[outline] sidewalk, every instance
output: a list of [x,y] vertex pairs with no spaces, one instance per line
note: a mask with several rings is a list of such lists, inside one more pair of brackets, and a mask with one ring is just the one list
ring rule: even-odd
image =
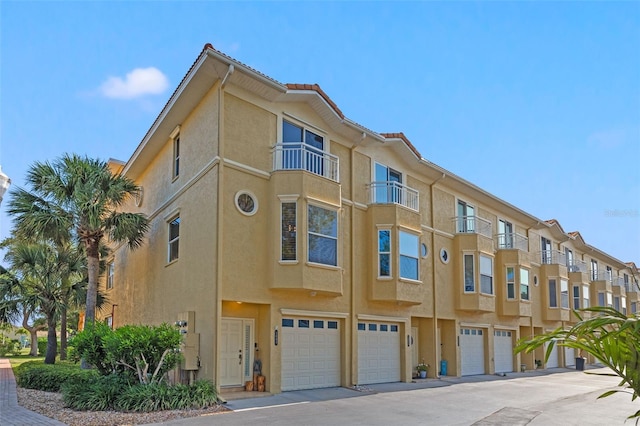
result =
[[9,360],[5,358],[0,358],[0,425],[5,426],[65,426],[65,424],[58,421],[28,410],[18,405],[17,401],[16,386],[16,382]]

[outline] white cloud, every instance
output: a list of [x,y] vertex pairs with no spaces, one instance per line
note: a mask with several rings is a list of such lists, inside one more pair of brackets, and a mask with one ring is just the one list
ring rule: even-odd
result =
[[169,85],[167,77],[161,71],[154,67],[137,68],[126,74],[125,78],[111,76],[101,85],[99,90],[105,97],[117,99],[131,99],[151,94],[159,94],[165,91]]

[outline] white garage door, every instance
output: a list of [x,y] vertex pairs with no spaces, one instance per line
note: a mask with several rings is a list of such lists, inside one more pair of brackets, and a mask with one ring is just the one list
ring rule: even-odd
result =
[[468,328],[461,328],[460,331],[459,341],[461,356],[461,376],[485,374],[484,361],[484,333],[482,329]]
[[507,330],[494,330],[494,350],[495,372],[499,373],[513,372],[513,347],[512,332]]
[[401,375],[400,350],[400,329],[398,324],[371,322],[358,322],[358,384],[366,384],[396,382],[400,380]]
[[282,391],[340,386],[340,335],[338,320],[310,318],[282,318]]
[[575,357],[576,358],[575,350],[574,348],[564,347],[565,362],[565,366],[570,367],[574,367],[576,363]]
[[[552,351],[545,365],[547,369],[548,368],[555,368],[559,367],[558,352],[558,347],[557,342],[553,347]],[[545,355],[546,353],[546,345],[545,347]]]

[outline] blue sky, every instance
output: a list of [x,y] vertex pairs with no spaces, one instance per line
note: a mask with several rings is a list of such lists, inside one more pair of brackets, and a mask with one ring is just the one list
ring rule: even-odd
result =
[[[640,2],[160,2],[38,2],[2,0],[0,6],[0,164],[15,186],[22,186],[27,168],[35,161],[51,160],[68,151],[104,159],[128,159],[207,41],[220,50],[283,83],[318,83],[349,118],[377,132],[403,132],[426,158],[541,219],[557,219],[566,231],[580,231],[586,241],[623,261],[640,262]],[[0,238],[8,237],[11,224],[4,207],[0,205]]]

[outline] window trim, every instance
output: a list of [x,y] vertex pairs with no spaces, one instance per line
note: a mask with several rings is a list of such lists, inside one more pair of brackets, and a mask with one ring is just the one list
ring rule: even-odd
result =
[[[168,250],[167,255],[167,264],[171,264],[179,260],[179,248],[181,217],[179,213],[177,213],[170,218],[167,222],[168,239],[167,240],[168,244],[167,246]],[[171,226],[177,219],[177,236],[172,239],[171,236]],[[172,247],[173,243],[176,243],[177,248],[176,252],[175,257],[172,258]]]
[[[307,203],[306,215],[306,224],[307,254],[306,258],[308,263],[312,265],[318,265],[332,267],[338,267],[340,258],[339,247],[339,236],[340,234],[338,209],[330,208],[314,203]],[[336,230],[336,237],[312,232],[309,228],[310,217],[309,212],[312,207],[332,212],[335,214]],[[335,264],[330,264],[312,261],[310,258],[311,253],[310,246],[310,235],[318,236],[324,238],[335,240]]]
[[[256,214],[259,208],[258,200],[254,193],[248,190],[241,190],[235,193],[234,199],[234,203],[238,211],[242,214],[246,216],[252,216]],[[239,203],[240,197],[246,194],[253,202],[253,210],[248,212],[242,209]]]
[[556,278],[549,278],[547,282],[548,284],[548,307],[551,308],[559,308],[558,301],[558,287]]
[[[559,288],[560,294],[560,307],[563,309],[570,309],[569,294],[569,281],[563,278],[559,278],[560,284]],[[567,290],[562,290],[565,289]]]
[[[479,265],[480,283],[480,287],[479,289],[481,294],[490,295],[494,295],[494,259],[491,257],[484,254],[479,254]],[[489,293],[485,292],[483,288],[483,277],[488,277],[490,280],[490,284],[491,288]],[[483,259],[489,260],[490,264],[490,275],[483,274]]]
[[[398,277],[405,280],[420,281],[420,236],[416,234],[409,232],[405,230],[398,230],[398,252],[399,272]],[[402,275],[402,269],[400,265],[403,257],[414,260],[416,265],[416,277],[406,277]],[[402,242],[402,233],[410,237],[415,238],[416,243],[414,249],[415,249],[414,256],[404,253],[403,254],[401,240]]]
[[[476,293],[475,265],[475,255],[473,254],[463,253],[463,289],[464,293]],[[470,276],[472,280],[472,289],[468,290],[467,280]],[[467,267],[467,263],[470,258],[470,263],[471,269],[470,274],[468,274]]]
[[[299,228],[298,219],[298,208],[297,198],[280,198],[280,218],[281,230],[280,237],[281,235],[280,254],[280,263],[298,263],[298,226]],[[295,241],[294,242],[294,248],[293,259],[284,259],[284,252],[283,248],[284,244],[284,232],[293,232]],[[291,230],[291,224],[288,225],[287,231],[285,231],[285,226],[283,213],[283,209],[285,204],[292,204],[295,210],[294,215],[294,219],[293,230]]]
[[[393,247],[392,231],[391,228],[377,228],[377,246],[378,252],[377,267],[378,271],[377,273],[378,279],[388,279],[393,277],[392,257]],[[387,252],[382,251],[380,245],[380,235],[382,231],[388,233],[388,243],[389,247]],[[388,266],[388,274],[384,276],[381,272],[382,268],[381,260],[383,255],[387,256]]]
[[[506,299],[509,300],[517,300],[515,288],[516,276],[515,271],[515,267],[513,266],[506,266],[505,272],[506,294]],[[513,296],[509,298],[509,288],[510,284],[512,286],[512,290]],[[512,272],[512,279],[510,282],[509,277],[509,272],[510,268]]]
[[107,272],[106,289],[108,290],[113,289],[114,283],[114,278],[115,268],[114,261],[110,260],[107,265]]
[[[530,271],[528,269],[520,267],[519,270],[519,297],[521,301],[526,301],[530,302],[531,300],[530,277]],[[526,299],[522,297],[523,293],[523,286],[525,286],[527,290],[527,297]],[[525,271],[527,276],[527,283],[523,282],[523,271]]]
[[178,179],[180,175],[180,153],[181,149],[180,144],[180,126],[177,126],[171,134],[170,138],[172,142],[172,180]]

